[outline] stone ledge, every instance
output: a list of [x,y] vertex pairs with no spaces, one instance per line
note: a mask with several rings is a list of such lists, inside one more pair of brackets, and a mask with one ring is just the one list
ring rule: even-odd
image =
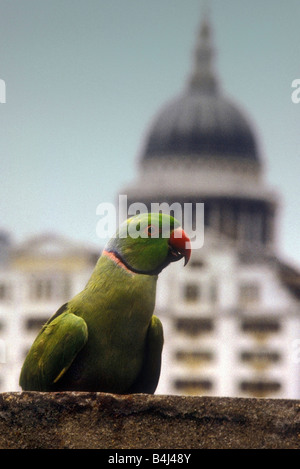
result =
[[54,393],[22,392],[20,393],[0,393],[0,449],[231,449],[293,449],[300,448],[300,401],[295,400],[173,396],[136,394],[123,396],[103,393],[75,392]]

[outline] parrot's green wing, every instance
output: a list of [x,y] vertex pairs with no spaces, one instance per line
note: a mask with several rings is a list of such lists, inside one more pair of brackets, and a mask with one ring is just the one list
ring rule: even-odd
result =
[[148,329],[143,364],[142,368],[136,381],[130,389],[129,393],[146,393],[153,394],[155,391],[159,380],[161,367],[161,355],[164,341],[163,334],[163,328],[160,320],[156,316],[152,316],[151,322]]
[[20,385],[23,390],[42,391],[50,391],[52,385],[58,381],[64,374],[71,364],[78,353],[86,343],[88,336],[87,326],[84,320],[74,314],[67,312],[63,312],[59,315],[55,314],[44,326],[34,342],[24,362],[20,376]]

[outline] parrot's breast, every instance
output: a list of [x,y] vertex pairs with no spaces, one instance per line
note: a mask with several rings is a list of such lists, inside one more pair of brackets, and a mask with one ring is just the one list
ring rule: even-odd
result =
[[142,367],[145,350],[147,333],[151,320],[155,304],[156,278],[152,276],[140,275],[128,275],[124,270],[116,266],[112,271],[110,277],[106,276],[105,281],[101,285],[93,283],[93,288],[89,284],[89,289],[76,297],[76,301],[72,305],[72,309],[85,320],[88,330],[88,340],[61,381],[61,386],[70,387],[85,391],[96,391],[122,393],[126,393],[136,379]]

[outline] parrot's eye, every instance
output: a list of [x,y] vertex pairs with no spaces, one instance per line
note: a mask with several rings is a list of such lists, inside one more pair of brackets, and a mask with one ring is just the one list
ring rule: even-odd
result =
[[145,231],[149,237],[153,237],[158,235],[160,232],[160,231],[157,226],[153,225],[148,225],[145,230]]

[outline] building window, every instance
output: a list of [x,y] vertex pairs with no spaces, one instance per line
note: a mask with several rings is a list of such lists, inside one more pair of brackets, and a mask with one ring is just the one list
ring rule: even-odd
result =
[[216,304],[218,301],[218,288],[217,284],[215,280],[212,280],[209,286],[209,297],[210,301],[212,304]]
[[206,363],[211,362],[213,359],[213,353],[210,351],[182,351],[182,350],[176,352],[175,357],[177,361],[184,364],[188,366],[195,366],[202,365]]
[[31,280],[30,289],[30,296],[32,300],[37,301],[46,301],[58,299],[65,300],[69,299],[71,292],[71,280],[69,276],[65,275],[60,275],[59,272],[56,276],[46,277],[35,277]]
[[189,267],[192,269],[202,269],[204,267],[204,263],[203,260],[197,259],[192,259],[189,264]]
[[27,319],[25,323],[25,329],[30,332],[38,332],[45,324],[48,321],[49,317],[49,316],[38,317],[34,316]]
[[241,330],[246,333],[263,334],[276,333],[280,331],[281,325],[279,320],[270,318],[254,318],[244,318],[241,323]]
[[4,283],[0,283],[0,301],[4,301],[8,299],[9,295],[9,290],[8,285]]
[[184,298],[185,302],[191,303],[195,303],[196,302],[200,299],[200,288],[198,284],[193,284],[188,283],[190,284],[186,284],[184,288]]
[[177,330],[191,336],[195,336],[204,333],[208,333],[213,331],[214,327],[214,321],[210,318],[177,318],[176,321],[175,326]]
[[256,397],[263,397],[279,391],[280,391],[281,387],[281,383],[277,381],[255,380],[251,381],[253,380],[246,381],[242,381],[239,385],[240,390],[243,392]]
[[53,295],[53,283],[51,279],[49,278],[36,278],[32,281],[31,286],[31,298],[38,301],[41,300],[50,300]]
[[258,304],[258,303],[260,299],[260,288],[258,284],[252,283],[248,283],[250,284],[244,284],[240,285],[239,290],[239,296],[238,301],[240,306],[245,307],[254,305]]
[[72,288],[71,281],[70,277],[66,275],[66,276],[63,277],[62,284],[61,295],[62,299],[66,300],[70,298],[72,292]]
[[207,379],[178,379],[174,381],[174,388],[184,394],[196,395],[199,394],[210,391],[213,389],[213,383],[211,380]]
[[250,365],[259,370],[271,365],[278,363],[280,361],[281,357],[279,353],[275,351],[243,351],[240,355],[240,360],[244,363]]

